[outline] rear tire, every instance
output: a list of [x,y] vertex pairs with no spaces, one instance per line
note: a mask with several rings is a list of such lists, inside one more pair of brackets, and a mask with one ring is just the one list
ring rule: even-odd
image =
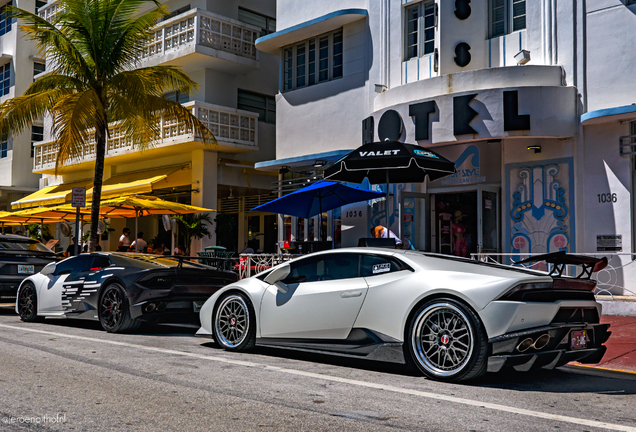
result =
[[44,318],[37,315],[37,295],[35,287],[31,282],[27,282],[22,285],[17,301],[17,308],[21,320],[25,322],[41,322]]
[[107,286],[100,295],[99,310],[98,309],[100,323],[106,332],[115,333],[120,333],[134,330],[140,327],[140,321],[131,319],[128,299],[122,286],[116,283]]
[[486,373],[488,342],[484,327],[476,313],[472,309],[453,299],[442,298],[430,301],[418,308],[409,321],[406,333],[406,354],[419,370],[428,377],[439,381],[456,382],[478,378]]
[[244,295],[237,293],[229,293],[219,300],[213,314],[212,327],[215,341],[226,350],[239,352],[251,350],[255,345],[256,333],[255,315],[251,302]]

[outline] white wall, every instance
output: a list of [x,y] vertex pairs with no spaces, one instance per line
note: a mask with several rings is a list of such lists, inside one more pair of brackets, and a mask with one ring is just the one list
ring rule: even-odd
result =
[[281,93],[277,97],[277,158],[290,157],[339,149],[351,149],[361,145],[361,121],[368,115],[367,96],[368,65],[367,60],[367,27],[366,20],[359,20],[351,24],[344,26],[343,33],[344,54],[343,77],[331,81]]

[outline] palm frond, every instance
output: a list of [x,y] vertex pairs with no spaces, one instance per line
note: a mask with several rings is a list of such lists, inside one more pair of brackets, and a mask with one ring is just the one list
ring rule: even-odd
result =
[[60,99],[60,98],[70,93],[62,89],[48,89],[32,94],[15,97],[4,102],[0,106],[0,133],[5,134],[10,132],[14,134],[19,134],[28,128],[36,121],[51,110]]
[[105,122],[104,109],[97,94],[91,89],[81,93],[73,93],[61,98],[51,111],[53,115],[53,133],[57,137],[58,151],[56,169],[64,163],[72,160],[82,155],[90,133],[94,133],[95,129],[99,127],[99,122]]
[[75,43],[62,30],[57,28],[56,25],[58,19],[64,18],[65,12],[59,14],[63,17],[58,17],[52,24],[42,18],[32,13],[19,8],[11,7],[9,10],[13,17],[22,20],[25,24],[20,25],[20,29],[25,33],[25,36],[35,42],[35,47],[40,55],[45,55],[55,67],[60,74],[79,77],[81,79],[87,80],[92,76],[91,69]]

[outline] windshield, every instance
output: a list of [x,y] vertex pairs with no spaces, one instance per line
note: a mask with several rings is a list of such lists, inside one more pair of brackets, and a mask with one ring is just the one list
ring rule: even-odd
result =
[[26,241],[24,242],[8,241],[0,241],[0,251],[4,250],[19,251],[34,251],[47,253],[54,254],[54,252],[46,247],[42,243],[36,242],[30,242]]

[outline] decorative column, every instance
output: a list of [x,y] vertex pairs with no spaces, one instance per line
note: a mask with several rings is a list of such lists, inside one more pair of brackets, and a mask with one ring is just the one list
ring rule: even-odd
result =
[[[217,210],[217,195],[218,153],[206,150],[196,150],[192,152],[192,183],[191,204],[197,206]],[[210,238],[205,237],[200,240],[193,239],[191,246],[191,254],[196,256],[196,252],[201,251],[207,246],[211,246],[216,245],[216,236],[215,229],[216,223],[209,227],[212,237]],[[209,214],[213,221],[216,216],[216,211]]]

